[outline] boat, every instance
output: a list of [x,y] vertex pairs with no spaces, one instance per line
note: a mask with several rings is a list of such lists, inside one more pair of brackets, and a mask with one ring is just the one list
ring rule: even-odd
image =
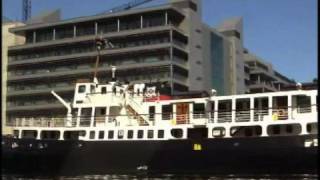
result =
[[304,174],[317,173],[318,123],[317,90],[305,90],[299,89],[288,91],[222,96],[217,96],[217,92],[213,89],[210,93],[186,93],[178,95],[163,94],[161,85],[154,83],[140,83],[120,82],[115,79],[116,67],[112,67],[112,81],[104,84],[97,81],[76,83],[72,102],[67,102],[52,90],[51,93],[68,109],[65,117],[22,118],[16,119],[12,125],[13,131],[12,136],[2,136],[2,172],[20,174],[58,174],[62,175],[77,174],[102,174],[118,172],[129,173],[141,172],[156,173],[186,173],[197,172],[221,174],[245,174],[260,173],[267,174],[300,173]]

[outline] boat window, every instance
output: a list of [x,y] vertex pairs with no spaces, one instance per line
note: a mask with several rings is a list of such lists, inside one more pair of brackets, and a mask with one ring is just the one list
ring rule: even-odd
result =
[[86,86],[84,85],[80,85],[78,88],[78,93],[84,93],[86,90]]
[[236,99],[236,117],[235,121],[238,122],[246,122],[250,121],[250,99],[248,98],[243,98],[241,99]]
[[128,130],[127,138],[130,139],[134,138],[133,137],[133,130]]
[[272,131],[273,135],[278,134],[280,134],[280,126],[278,125],[276,125],[272,127]]
[[183,136],[183,130],[181,129],[171,129],[171,135],[176,138],[182,138]]
[[148,139],[153,138],[153,130],[148,130],[147,137],[150,138]]
[[301,133],[301,125],[299,124],[283,124],[281,125],[270,125],[267,127],[267,131],[268,135],[272,136],[281,135],[297,135]]
[[275,96],[277,97],[272,97],[272,104],[273,102],[272,109],[272,113],[274,120],[284,120],[288,119],[288,96]]
[[224,127],[216,127],[212,129],[212,135],[215,137],[224,137],[226,132]]
[[232,112],[232,100],[219,100],[218,103],[218,123],[231,122]]
[[13,132],[13,136],[16,138],[20,137],[19,136],[19,130],[14,130]]
[[64,134],[64,140],[78,140],[79,138],[79,136],[84,136],[86,135],[86,131],[65,131]]
[[99,137],[97,138],[101,139],[104,139],[104,131],[99,131]]
[[37,131],[35,130],[23,130],[22,133],[22,138],[25,138],[36,139],[37,135]]
[[268,106],[269,106],[268,101],[268,97],[261,97],[257,98],[254,98],[254,121],[262,121],[264,118],[264,116],[267,116],[269,112],[268,109],[269,109]]
[[260,126],[235,126],[230,129],[230,136],[235,137],[252,137],[250,136],[255,137],[260,136],[262,133],[262,127]]
[[205,104],[203,103],[194,103],[193,106],[193,118],[204,118],[205,116]]
[[155,106],[149,106],[149,119],[150,121],[154,121],[155,111]]
[[96,86],[92,85],[90,87],[90,93],[95,93],[95,87]]
[[106,94],[106,87],[102,87],[101,89],[101,93],[104,94]]
[[311,134],[318,134],[318,124],[316,123],[308,123],[307,126],[307,132]]
[[158,138],[164,138],[164,130],[158,130]]
[[292,130],[292,125],[286,125],[286,132],[288,133],[292,133],[293,129]]
[[94,139],[95,137],[95,131],[90,131],[89,139],[90,137],[90,139]]
[[310,113],[311,111],[311,98],[310,96],[302,95],[294,95],[296,96],[292,96],[292,107],[294,112],[296,110],[297,113]]
[[211,110],[210,115],[211,113],[211,118],[208,120],[213,123],[214,122],[214,118],[215,106],[215,102],[213,101],[210,102],[211,109],[210,112]]
[[100,114],[103,115],[107,114],[106,113],[106,108],[101,108],[100,110]]
[[60,137],[60,131],[42,131],[40,135],[41,137],[41,139],[52,140],[58,140]]
[[138,130],[138,137],[139,139],[143,138],[143,130]]
[[111,130],[109,131],[108,132],[108,139],[113,139],[114,137],[114,132],[115,131]]
[[82,108],[81,111],[80,122],[80,126],[82,126],[86,127],[90,126],[91,117],[92,115],[91,116],[92,112],[92,108]]
[[169,105],[163,105],[162,108],[162,120],[170,120],[172,115],[173,110],[173,106],[171,104]]
[[123,139],[124,135],[124,130],[119,130],[118,133],[118,139]]

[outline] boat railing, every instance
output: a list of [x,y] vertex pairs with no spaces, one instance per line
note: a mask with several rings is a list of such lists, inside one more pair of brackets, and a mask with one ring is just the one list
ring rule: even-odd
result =
[[[158,122],[171,122],[176,125],[183,124],[197,124],[201,123],[210,124],[219,123],[217,124],[234,122],[237,123],[259,121],[266,121],[271,122],[279,120],[300,120],[306,118],[313,118],[317,116],[316,108],[312,106],[306,107],[286,107],[271,109],[266,108],[264,109],[251,109],[241,110],[219,111],[208,111],[188,112],[183,114],[174,112],[169,112],[146,114],[124,114],[96,116],[78,116],[72,117],[71,127],[77,127],[75,126],[85,127],[106,126],[109,124],[113,124],[118,127],[122,124],[137,125],[154,125]],[[11,126],[43,127],[67,127],[68,118],[59,117],[55,118],[51,117],[43,117],[41,118],[21,118],[11,119],[6,125]],[[144,122],[140,122],[138,118],[142,116],[145,117],[151,123]],[[128,123],[125,122],[127,118]]]
[[267,116],[269,112],[268,109],[257,109],[255,110],[254,111],[254,121],[263,121],[264,120],[264,116]]
[[222,112],[218,112],[218,117],[217,122],[220,123],[232,122],[232,111],[220,111]]
[[[17,118],[8,125],[10,126],[15,126],[32,127],[65,127],[68,120],[67,118]],[[76,121],[72,120],[71,126],[74,127],[76,126]]]
[[249,122],[250,120],[250,110],[245,110],[241,111],[236,111],[235,117],[235,121],[238,122]]

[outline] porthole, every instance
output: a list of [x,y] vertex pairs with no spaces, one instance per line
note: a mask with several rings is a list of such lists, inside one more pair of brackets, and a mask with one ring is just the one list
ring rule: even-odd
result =
[[221,137],[225,136],[225,134],[226,132],[224,127],[216,127],[212,129],[212,136],[215,137]]
[[172,129],[171,131],[171,135],[176,138],[182,138],[183,136],[183,130],[181,129]]

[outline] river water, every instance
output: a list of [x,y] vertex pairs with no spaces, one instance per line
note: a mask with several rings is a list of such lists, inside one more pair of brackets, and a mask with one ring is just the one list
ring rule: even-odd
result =
[[90,175],[68,176],[46,177],[26,177],[22,175],[5,175],[5,174],[1,176],[3,180],[101,180],[105,180],[114,179],[118,180],[123,179],[130,179],[136,180],[140,179],[147,180],[152,179],[159,180],[163,179],[174,180],[178,179],[203,180],[247,180],[247,179],[252,180],[313,180],[318,179],[318,174],[308,174],[274,175],[267,174],[263,175],[220,175],[198,174],[190,174],[186,175],[176,174],[129,174],[131,175],[125,174],[116,174],[94,175]]

